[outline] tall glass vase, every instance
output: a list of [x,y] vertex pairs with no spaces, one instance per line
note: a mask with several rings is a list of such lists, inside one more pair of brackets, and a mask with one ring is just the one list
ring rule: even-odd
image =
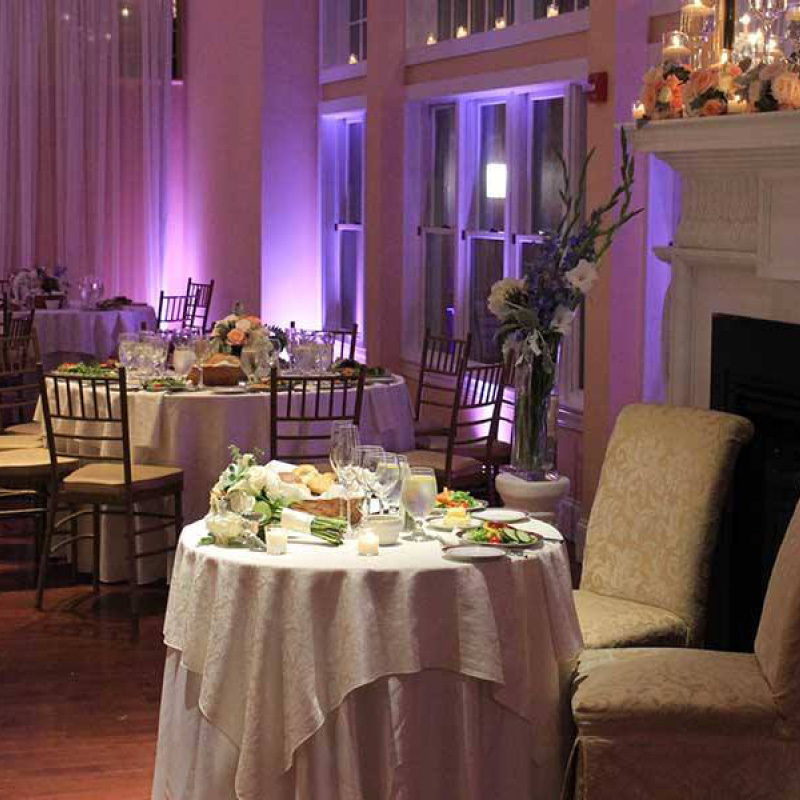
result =
[[546,338],[538,354],[529,349],[519,353],[515,375],[515,404],[511,467],[513,473],[526,480],[544,480],[555,471],[556,451],[556,428],[558,409],[558,395],[556,389],[560,336]]

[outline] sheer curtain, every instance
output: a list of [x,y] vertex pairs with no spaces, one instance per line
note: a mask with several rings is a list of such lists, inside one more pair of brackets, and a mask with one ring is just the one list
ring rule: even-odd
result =
[[0,0],[0,274],[35,264],[64,265],[73,284],[84,274],[103,277],[107,294],[125,294],[137,300],[154,300],[161,285],[164,241],[167,116],[172,54],[172,0]]

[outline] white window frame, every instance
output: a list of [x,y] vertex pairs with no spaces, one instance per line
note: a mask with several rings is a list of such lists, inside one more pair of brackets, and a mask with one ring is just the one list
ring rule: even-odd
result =
[[[347,72],[362,73],[367,55],[367,35],[368,5],[366,0],[359,0],[362,15],[355,19],[350,19],[350,0],[320,0],[319,9],[319,24],[320,32],[319,51],[322,77],[329,73],[332,79],[341,79],[349,76]],[[353,27],[359,27],[358,52],[353,53],[350,46],[350,34]],[[356,55],[356,63],[350,64],[350,55]]]
[[[365,187],[366,116],[364,109],[359,109],[337,114],[323,115],[320,122],[321,137],[320,160],[320,173],[322,248],[323,325],[327,328],[339,328],[343,326],[342,310],[341,255],[343,234],[356,233],[358,242],[357,251],[356,320],[359,327],[358,341],[363,343],[365,334],[364,325],[364,245]],[[354,155],[350,152],[348,129],[353,124],[363,125],[362,134],[361,165],[360,222],[353,222],[342,218],[341,208],[349,208],[346,195],[349,170],[349,159]]]
[[[530,193],[527,189],[531,178],[532,161],[530,157],[533,101],[562,97],[564,101],[564,155],[573,175],[580,171],[582,152],[578,138],[586,133],[579,114],[583,84],[565,82],[540,88],[534,86],[483,97],[460,96],[430,100],[421,105],[420,115],[421,155],[415,162],[420,174],[418,212],[421,218],[427,200],[432,172],[433,130],[430,121],[431,108],[452,103],[456,108],[458,170],[456,185],[458,227],[456,231],[419,226],[417,230],[419,245],[412,249],[408,265],[412,273],[409,288],[418,292],[417,297],[425,297],[426,233],[450,234],[458,237],[455,249],[456,311],[453,335],[462,339],[469,331],[471,271],[471,249],[476,239],[504,241],[503,277],[520,277],[522,270],[522,251],[524,243],[542,241],[535,233],[522,232],[529,214]],[[506,102],[506,146],[508,177],[504,231],[482,231],[475,227],[472,218],[473,205],[479,182],[478,170],[480,157],[479,117],[481,105]],[[581,320],[578,314],[570,336],[565,338],[562,349],[559,380],[559,391],[562,406],[580,412],[583,407],[583,391],[579,384],[581,348]],[[412,362],[419,351],[425,326],[425,304],[421,303],[419,312],[406,318],[411,329],[404,334],[404,350],[407,360]]]

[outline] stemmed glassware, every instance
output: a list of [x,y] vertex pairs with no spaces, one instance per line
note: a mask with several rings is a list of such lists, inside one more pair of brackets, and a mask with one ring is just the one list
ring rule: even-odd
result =
[[118,340],[118,356],[120,364],[125,368],[127,372],[135,372],[139,367],[140,341],[138,333],[120,333]]
[[364,489],[365,495],[365,505],[366,513],[370,513],[371,496],[376,493],[376,476],[381,457],[384,452],[382,448],[378,446],[368,445],[361,445],[358,450],[358,468],[356,474],[356,479],[359,485]]
[[400,465],[398,459],[398,455],[394,453],[383,451],[379,460],[375,474],[375,493],[378,498],[381,514],[386,511],[389,497],[393,494],[400,484]]
[[175,373],[181,376],[185,376],[190,371],[196,360],[196,355],[192,336],[190,331],[183,331],[173,337],[173,346],[174,346],[172,363]]
[[401,493],[401,501],[407,512],[412,516],[415,526],[413,541],[427,541],[428,537],[423,531],[423,521],[428,516],[435,506],[438,489],[435,472],[432,468],[422,467],[411,467],[404,478]]
[[333,424],[329,457],[331,466],[339,483],[345,488],[345,498],[347,525],[346,538],[353,538],[353,531],[351,521],[350,492],[358,466],[360,438],[358,429],[354,424],[346,422],[339,422]]

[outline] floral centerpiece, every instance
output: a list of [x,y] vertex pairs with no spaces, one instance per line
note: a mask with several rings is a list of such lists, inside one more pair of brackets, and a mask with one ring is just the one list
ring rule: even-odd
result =
[[738,85],[737,80],[742,74],[741,68],[735,64],[727,63],[706,68],[695,70],[682,86],[683,104],[685,115],[691,117],[717,116],[727,113],[729,101],[733,99]]
[[691,74],[688,67],[668,62],[658,66],[653,67],[645,74],[640,95],[640,102],[643,107],[646,120],[656,120],[678,118],[682,116],[684,105],[684,98],[681,87],[689,80]]
[[210,492],[209,514],[206,518],[208,534],[201,543],[223,546],[246,547],[252,535],[264,542],[266,527],[276,524],[310,533],[328,544],[336,546],[342,544],[347,524],[345,519],[315,516],[291,510],[291,503],[303,497],[304,488],[283,482],[277,472],[268,465],[259,464],[256,454],[242,453],[237,447],[231,447],[232,460]]
[[545,233],[533,261],[524,265],[524,275],[518,279],[505,279],[493,284],[487,307],[500,321],[498,337],[503,344],[504,355],[516,354],[515,388],[516,392],[512,468],[524,478],[541,480],[554,468],[554,448],[548,436],[548,418],[556,380],[559,349],[563,338],[569,332],[577,310],[597,279],[599,265],[618,230],[643,209],[631,210],[634,162],[628,151],[626,134],[622,131],[621,182],[607,201],[584,216],[587,169],[594,154],[594,149],[586,158],[574,192],[566,163],[561,159],[564,187],[560,194],[565,211],[555,230]]
[[211,340],[218,352],[230,352],[238,355],[244,348],[269,344],[279,353],[287,346],[287,338],[284,330],[276,326],[266,326],[258,316],[239,313],[232,313],[214,324],[211,335]]
[[751,108],[758,112],[765,112],[800,109],[800,76],[797,65],[783,62],[768,64],[758,64],[749,69],[739,80]]
[[36,305],[42,307],[49,305],[48,299],[54,301],[57,306],[63,305],[69,286],[66,267],[56,265],[52,270],[45,266],[39,266],[17,270],[10,275],[10,285],[13,300],[19,305]]

